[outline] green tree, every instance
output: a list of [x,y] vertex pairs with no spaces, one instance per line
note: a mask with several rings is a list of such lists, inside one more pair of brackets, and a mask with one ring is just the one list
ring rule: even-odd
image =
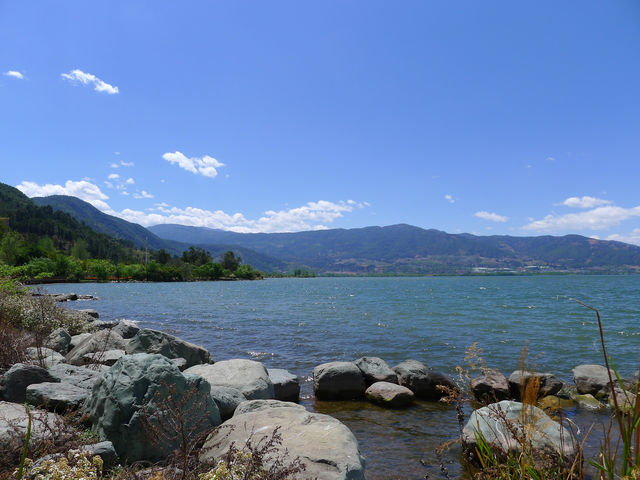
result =
[[238,267],[242,260],[240,256],[236,257],[232,251],[228,251],[224,253],[223,258],[221,264],[223,268],[228,270],[233,273],[238,269]]
[[171,258],[171,256],[164,248],[157,251],[155,256],[158,263],[163,264],[161,265],[166,265]]
[[77,239],[72,248],[70,253],[74,257],[81,260],[85,260],[89,258],[89,255],[87,243],[84,239]]
[[184,251],[182,255],[182,259],[185,263],[189,263],[196,266],[199,266],[212,261],[212,257],[208,252],[203,249],[199,247],[190,246],[188,250]]
[[209,262],[204,264],[197,268],[196,273],[198,278],[213,280],[218,279],[225,275],[222,266],[218,263]]
[[0,242],[0,260],[9,265],[17,265],[19,261],[21,249],[24,243],[23,237],[18,232],[10,231],[5,234]]

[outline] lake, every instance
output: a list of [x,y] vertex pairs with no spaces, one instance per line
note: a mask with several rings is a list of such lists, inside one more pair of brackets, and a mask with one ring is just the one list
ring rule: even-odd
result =
[[[623,377],[637,370],[640,350],[640,276],[541,275],[529,276],[429,277],[271,279],[249,282],[60,284],[41,287],[51,293],[71,292],[97,295],[100,300],[66,303],[70,308],[95,308],[104,320],[125,318],[139,321],[141,326],[163,330],[208,348],[214,359],[247,358],[258,360],[270,368],[285,368],[302,377],[302,403],[310,410],[331,414],[349,426],[359,440],[361,450],[367,461],[367,479],[441,477],[438,457],[433,453],[437,446],[458,436],[455,408],[437,403],[419,402],[408,410],[388,411],[363,402],[316,402],[312,395],[311,374],[315,365],[336,360],[350,361],[366,355],[382,357],[391,366],[411,357],[454,377],[458,366],[465,367],[465,351],[476,341],[485,364],[508,375],[519,366],[522,349],[527,347],[527,365],[556,374],[561,380],[572,381],[571,369],[578,364],[603,362],[595,313],[571,300],[578,299],[598,309],[603,319],[608,349]],[[453,479],[462,475],[458,446],[453,446],[442,458]],[[565,413],[583,427],[595,419],[606,420],[575,409]],[[598,441],[590,441],[589,451],[594,452]]]

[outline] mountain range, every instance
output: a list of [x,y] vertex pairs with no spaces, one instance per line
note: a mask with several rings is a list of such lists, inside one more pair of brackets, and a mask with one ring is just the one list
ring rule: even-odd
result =
[[256,268],[266,271],[287,271],[296,268],[308,268],[320,273],[357,274],[420,274],[461,273],[512,270],[530,271],[537,270],[607,272],[640,270],[640,247],[619,242],[598,240],[578,235],[521,237],[509,236],[479,236],[468,234],[451,234],[433,229],[426,229],[404,224],[381,227],[376,226],[350,229],[335,229],[289,233],[262,233],[248,234],[198,227],[168,224],[157,225],[148,228],[105,214],[82,200],[66,196],[52,196],[32,199],[36,204],[65,212],[94,230],[121,239],[130,241],[142,248],[158,249],[163,248],[177,255],[193,244],[210,251],[214,257],[231,249]]

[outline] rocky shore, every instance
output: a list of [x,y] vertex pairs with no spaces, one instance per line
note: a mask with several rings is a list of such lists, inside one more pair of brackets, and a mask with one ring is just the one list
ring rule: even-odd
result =
[[[268,369],[260,362],[244,359],[216,359],[204,348],[164,332],[140,327],[133,321],[102,322],[95,310],[75,311],[87,325],[87,332],[75,335],[61,327],[51,332],[38,346],[27,349],[27,358],[0,373],[0,447],[18,457],[25,441],[29,417],[23,402],[31,405],[31,440],[34,444],[52,435],[51,424],[65,430],[65,413],[78,412],[95,437],[96,442],[82,447],[89,456],[99,455],[107,465],[162,461],[184,446],[184,433],[201,449],[198,461],[213,468],[233,449],[277,436],[278,441],[265,459],[267,464],[287,459],[303,464],[304,471],[296,478],[316,478],[320,480],[356,480],[365,478],[365,463],[356,438],[347,426],[331,416],[310,412],[299,404],[300,378],[285,369]],[[605,409],[615,400],[623,407],[635,401],[617,385],[612,392],[608,371],[602,365],[580,365],[573,368],[573,384],[562,382],[552,374],[517,370],[508,376],[489,370],[468,382],[475,409],[463,428],[461,440],[468,459],[473,462],[479,436],[498,451],[508,452],[518,441],[509,433],[523,429],[522,420],[526,416],[534,427],[534,449],[562,463],[576,456],[578,446],[573,437],[549,412],[570,405],[592,410]],[[391,367],[379,357],[362,357],[351,362],[337,361],[318,365],[312,371],[314,396],[319,400],[344,401],[364,399],[384,408],[408,408],[417,399],[430,402],[459,400],[466,391],[466,386],[416,360],[409,359]],[[638,383],[638,374],[622,381],[626,388]],[[72,301],[78,297],[71,294],[57,297],[56,301]]]

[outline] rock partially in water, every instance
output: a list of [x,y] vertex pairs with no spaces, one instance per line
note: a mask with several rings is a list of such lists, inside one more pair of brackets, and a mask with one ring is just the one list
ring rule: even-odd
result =
[[46,382],[57,382],[58,380],[50,374],[48,370],[39,366],[16,363],[6,372],[0,378],[0,398],[9,402],[24,403],[26,396],[26,390],[29,385]]
[[[574,367],[572,371],[578,393],[585,394],[591,394],[597,398],[608,398],[610,391],[609,375],[605,366],[592,364],[585,364]],[[612,373],[612,378],[615,380]]]
[[455,383],[447,376],[439,372],[434,371],[421,362],[414,360],[407,360],[392,368],[397,374],[399,384],[408,388],[414,393],[416,397],[427,400],[436,401],[448,395],[448,391],[457,389]]
[[596,411],[602,409],[606,406],[591,394],[574,394],[571,398],[579,407],[588,410]]
[[134,354],[122,357],[108,370],[99,377],[84,409],[91,419],[93,430],[103,438],[112,441],[119,456],[133,462],[140,460],[157,461],[165,458],[180,445],[180,433],[172,429],[164,434],[168,437],[158,443],[149,441],[149,435],[154,435],[153,427],[163,430],[161,425],[177,418],[167,403],[169,396],[172,403],[181,406],[181,410],[189,412],[184,430],[193,436],[207,428],[220,425],[220,415],[217,406],[211,397],[209,383],[199,376],[182,374],[172,362],[164,356],[156,354]]
[[315,367],[313,371],[314,387],[314,393],[318,399],[325,400],[348,400],[362,398],[365,390],[365,382],[364,377],[360,369],[352,362],[329,362]]
[[354,362],[356,366],[360,369],[365,379],[366,386],[369,386],[377,382],[381,382],[398,383],[397,375],[384,360],[378,357],[361,357]]
[[508,452],[522,452],[522,441],[523,436],[525,444],[531,446],[534,461],[547,464],[551,462],[558,465],[570,465],[573,461],[578,452],[578,445],[567,428],[551,419],[545,412],[534,406],[506,400],[479,409],[473,412],[463,430],[462,435],[462,445],[469,458],[476,458],[477,436],[481,435],[495,454],[502,458],[506,457]]
[[188,368],[185,373],[200,375],[208,381],[211,385],[231,387],[238,390],[248,399],[274,399],[274,387],[269,377],[267,370],[262,363],[256,361],[244,359],[232,359],[218,362],[214,364],[199,365]]
[[98,319],[100,315],[99,316],[99,312],[94,309],[79,309],[78,311],[86,314],[95,319]]
[[141,329],[128,343],[125,350],[128,354],[138,353],[161,354],[168,358],[184,358],[187,362],[187,368],[196,365],[213,363],[209,353],[205,348],[191,343],[169,334],[160,331],[149,329]]
[[537,397],[540,398],[550,395],[554,395],[562,389],[563,384],[556,376],[551,373],[543,373],[520,370],[516,370],[510,375],[508,380],[512,396],[517,400],[521,400],[521,394],[528,388],[535,388],[535,382],[539,382],[538,387]]
[[284,369],[267,369],[269,377],[274,386],[274,399],[295,402],[299,401],[300,387],[299,377]]
[[213,466],[229,449],[232,444],[241,449],[249,438],[255,444],[264,438],[268,440],[279,426],[278,432],[282,437],[282,444],[276,447],[276,451],[268,454],[265,459],[267,468],[279,459],[286,465],[298,457],[307,468],[298,478],[314,478],[318,480],[364,480],[364,460],[359,451],[356,438],[344,424],[330,416],[308,412],[297,404],[281,405],[287,402],[278,402],[279,404],[237,415],[225,422],[224,427],[210,435],[205,443],[200,461]]
[[365,392],[365,396],[367,400],[380,406],[387,408],[402,408],[410,406],[414,400],[414,395],[412,391],[407,388],[394,383],[386,382],[376,382],[368,387]]
[[508,399],[510,396],[509,384],[507,379],[501,372],[489,372],[473,378],[470,382],[470,386],[473,397],[479,402],[485,404],[489,404]]

